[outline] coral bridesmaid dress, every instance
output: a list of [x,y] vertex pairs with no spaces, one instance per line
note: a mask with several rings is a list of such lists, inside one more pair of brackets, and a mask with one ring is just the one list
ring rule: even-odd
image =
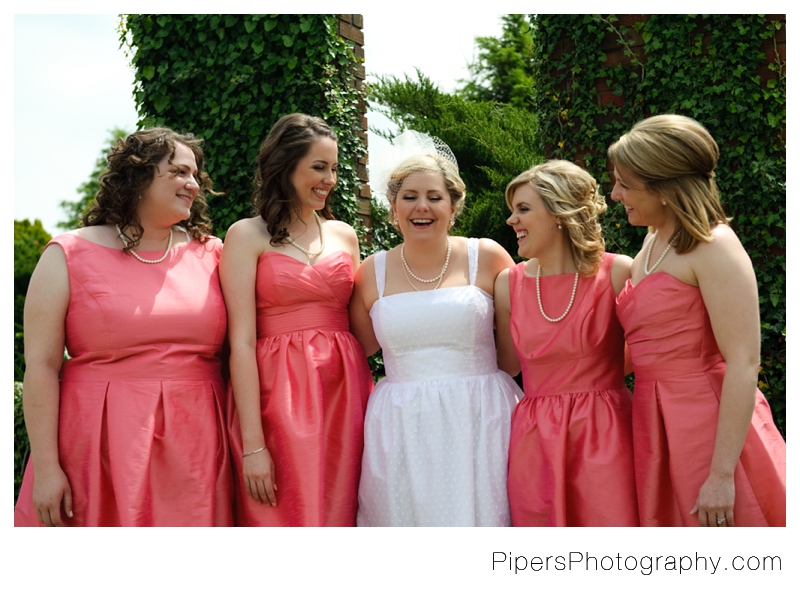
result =
[[[72,234],[63,234],[51,240],[65,251],[70,287],[70,302],[65,324],[66,346],[70,357],[61,370],[58,439],[61,465],[70,482],[74,503],[74,517],[65,523],[74,526],[212,526],[232,524],[232,480],[224,416],[226,391],[222,382],[220,352],[226,337],[227,319],[217,273],[221,242],[214,237],[203,245],[195,240],[174,247],[162,263],[147,266],[119,250],[102,246]],[[32,504],[33,468],[28,463],[15,512],[15,525],[40,525]],[[158,257],[156,252],[142,252],[144,258]]]
[[[614,254],[604,254],[598,272],[591,278],[580,277],[573,307],[562,321],[555,323],[545,320],[539,310],[536,291],[536,279],[525,275],[524,263],[510,269],[511,334],[522,369],[525,396],[514,410],[511,431],[508,488],[513,526],[637,526],[638,521],[633,464],[631,425],[631,395],[624,382],[624,346],[622,330],[615,312],[615,297],[610,277]],[[569,303],[574,281],[574,273],[540,278],[543,307],[550,312],[561,310]]]
[[[641,525],[646,526],[665,526],[698,525],[697,516],[689,514],[708,475],[714,447],[721,392],[726,366],[717,346],[699,288],[684,283],[666,273],[658,272],[645,277],[634,287],[629,281],[617,300],[618,315],[623,326],[634,366],[635,381],[633,415],[635,467]],[[786,524],[786,491],[785,442],[775,426],[766,399],[757,390],[755,408],[742,452],[734,473],[735,487],[734,517],[736,526],[777,526]]]
[[353,270],[351,256],[343,250],[324,256],[310,265],[279,252],[266,252],[258,259],[256,284],[257,328],[256,354],[259,370],[262,422],[267,446],[275,465],[277,490],[275,507],[259,503],[246,494],[242,478],[242,445],[238,413],[233,409],[229,419],[231,447],[236,470],[236,524],[242,526],[354,526],[356,521],[357,495],[363,447],[363,421],[367,402],[373,383],[364,351],[349,330],[348,307],[353,285]]

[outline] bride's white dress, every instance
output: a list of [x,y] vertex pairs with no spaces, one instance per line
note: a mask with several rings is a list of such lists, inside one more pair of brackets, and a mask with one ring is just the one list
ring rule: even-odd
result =
[[493,328],[494,313],[493,298],[474,284],[478,266],[478,239],[468,239],[470,285],[383,296],[385,281],[385,251],[374,256],[379,298],[369,312],[383,353],[386,376],[378,383],[369,400],[365,423],[365,444],[359,492],[358,526],[506,526],[511,524],[507,493],[507,458],[511,414],[522,393],[512,378],[497,368]]

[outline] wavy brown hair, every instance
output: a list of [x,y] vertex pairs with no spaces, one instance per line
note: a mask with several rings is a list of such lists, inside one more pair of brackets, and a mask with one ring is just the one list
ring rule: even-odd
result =
[[691,118],[674,114],[667,114],[650,117],[639,122],[608,149],[610,164],[624,166],[640,179],[646,188],[659,194],[676,215],[677,221],[675,233],[671,236],[676,253],[687,253],[699,242],[712,242],[711,230],[719,223],[727,224],[730,220],[725,214],[721,204],[714,170],[719,157],[718,145],[705,127]]
[[123,139],[118,139],[108,156],[108,168],[99,178],[100,189],[88,211],[83,217],[81,226],[115,224],[128,230],[129,235],[126,251],[136,247],[143,233],[143,228],[137,212],[140,196],[151,184],[158,170],[157,165],[166,155],[172,163],[177,144],[182,144],[191,150],[195,157],[198,173],[196,177],[199,187],[199,191],[191,206],[189,219],[180,222],[193,238],[205,243],[211,235],[211,225],[206,213],[206,194],[218,195],[212,188],[212,181],[204,169],[204,155],[201,140],[190,133],[180,134],[168,128],[157,127],[135,132]]
[[[312,144],[321,138],[326,137],[338,142],[338,138],[330,126],[321,118],[299,113],[292,113],[284,116],[277,121],[261,145],[257,160],[252,201],[256,211],[266,223],[268,231],[271,237],[270,242],[273,246],[286,243],[288,238],[288,227],[294,218],[300,218],[300,204],[291,177],[299,161],[308,154]],[[334,219],[330,207],[331,192],[320,212],[325,219]]]
[[535,166],[519,175],[508,184],[505,194],[507,204],[511,209],[514,192],[523,184],[529,183],[541,198],[548,212],[559,219],[567,231],[573,260],[580,273],[585,276],[592,276],[597,272],[605,247],[599,216],[607,209],[606,201],[599,192],[596,180],[586,171],[572,162],[561,160],[551,160]]

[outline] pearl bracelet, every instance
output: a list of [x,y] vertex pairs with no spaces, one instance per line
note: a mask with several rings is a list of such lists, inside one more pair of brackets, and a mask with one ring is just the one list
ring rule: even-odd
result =
[[261,446],[263,447],[254,450],[247,453],[244,453],[242,457],[246,457],[260,452],[266,449],[266,446]]

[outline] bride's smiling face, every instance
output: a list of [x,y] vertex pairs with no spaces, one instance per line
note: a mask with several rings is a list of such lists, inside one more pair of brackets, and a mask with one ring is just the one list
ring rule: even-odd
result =
[[429,234],[446,233],[450,225],[450,221],[456,211],[446,187],[443,174],[431,172],[416,172],[408,175],[403,181],[398,191],[392,208],[394,217],[398,222],[399,229],[405,237],[409,233]]

